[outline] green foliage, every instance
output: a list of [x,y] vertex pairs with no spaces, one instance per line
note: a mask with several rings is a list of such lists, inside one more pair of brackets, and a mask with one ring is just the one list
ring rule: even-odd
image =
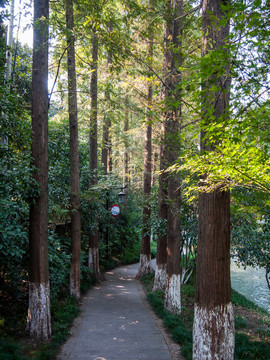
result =
[[22,351],[22,349],[18,344],[11,340],[2,338],[0,340],[0,360],[27,360],[27,358],[25,356],[21,355]]
[[264,193],[256,191],[252,189],[246,189],[241,187],[235,189],[232,193],[233,197],[232,208],[232,229],[231,233],[232,241],[231,240],[233,254],[237,263],[247,266],[266,268],[270,261],[270,246],[269,242],[270,230],[270,212],[268,195]]
[[48,238],[48,246],[49,268],[50,284],[51,298],[55,298],[60,295],[64,292],[65,293],[69,286],[70,261],[71,257],[70,248],[70,238],[60,237],[56,236],[53,232],[50,232]]
[[262,342],[255,341],[251,341],[249,336],[245,334],[237,333],[236,332],[235,341],[235,360],[242,360],[246,359],[248,360],[257,359],[264,360],[269,360],[269,356],[270,348],[269,344]]
[[243,317],[239,316],[235,316],[235,329],[237,330],[239,329],[248,327],[248,322]]
[[68,296],[62,301],[57,300],[52,302],[51,306],[52,320],[52,328],[54,347],[57,347],[62,344],[66,340],[69,335],[69,329],[71,326],[75,317],[79,315],[80,311],[76,300],[73,296]]
[[29,151],[30,145],[30,129],[29,118],[20,103],[20,99],[14,94],[10,94],[5,84],[1,82],[0,89],[0,121],[0,212],[0,265],[1,276],[0,283],[4,293],[10,301],[10,296],[14,302],[21,300],[25,297],[26,284],[25,281],[28,271],[28,253],[27,249],[28,239],[28,219],[29,201],[37,192],[37,188],[31,178],[30,161]]
[[32,61],[32,49],[28,45],[24,45],[17,43],[15,47],[14,53],[15,63],[15,68],[13,69],[11,83],[11,88],[12,92],[16,92],[17,96],[21,104],[23,104],[25,109],[30,110],[31,108],[31,98],[32,76],[32,71],[31,67]]

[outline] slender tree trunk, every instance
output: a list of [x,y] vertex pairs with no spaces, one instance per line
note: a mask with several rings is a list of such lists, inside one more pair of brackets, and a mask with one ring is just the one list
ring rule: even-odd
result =
[[97,100],[98,95],[97,86],[98,76],[97,72],[98,70],[97,66],[98,56],[98,38],[95,30],[92,35],[92,55],[91,78],[90,90],[91,104],[90,128],[90,135],[89,139],[90,145],[90,159],[89,163],[90,169],[90,185],[97,185],[97,114],[98,98]]
[[[180,249],[181,236],[180,227],[180,209],[181,203],[180,182],[178,174],[170,174],[168,177],[168,201],[169,201],[167,217],[167,278],[165,292],[165,308],[171,312],[180,314],[181,310],[181,301],[180,286],[181,282],[180,269],[180,262],[181,258]],[[170,129],[172,141],[170,141],[169,152],[169,163],[173,164],[179,155],[179,138],[178,140],[179,126],[178,120],[177,118],[171,121]]]
[[68,47],[67,49],[68,71],[68,95],[69,115],[70,137],[70,167],[71,189],[71,251],[72,253],[70,275],[70,294],[78,298],[80,297],[80,262],[81,240],[81,228],[80,205],[80,187],[79,164],[79,153],[78,130],[77,103],[76,69],[75,60],[75,48],[73,31],[74,27],[73,8],[73,0],[66,0],[66,21],[68,33],[67,42]]
[[[15,0],[11,0],[10,5],[10,15],[8,27],[7,39],[6,43],[7,47],[6,54],[6,80],[10,81],[11,80],[12,82],[12,75],[11,77],[12,71],[12,59],[13,43],[13,39],[14,19],[14,12]],[[0,136],[0,144],[4,145],[8,145],[9,141],[8,137],[6,136]],[[0,25],[2,28],[3,22],[2,24],[2,19],[0,19]],[[8,84],[9,91],[11,89],[10,84]],[[3,117],[7,116],[5,114],[1,112]],[[2,31],[0,29],[0,36]],[[3,34],[4,36],[4,32],[3,30]],[[0,61],[2,60],[1,58]]]
[[165,308],[174,313],[180,313],[181,308],[180,287],[180,182],[177,175],[173,174],[169,175],[163,171],[169,166],[173,165],[179,155],[179,118],[181,114],[180,103],[180,92],[177,88],[181,81],[180,74],[178,70],[181,59],[179,53],[181,50],[181,27],[182,1],[167,1],[167,15],[165,32],[164,37],[164,84],[163,95],[166,107],[164,123],[162,125],[160,164],[161,173],[159,179],[159,216],[162,222],[167,222],[166,231],[158,236],[157,249],[157,256],[154,289],[165,289]]
[[14,12],[15,0],[11,0],[10,9],[10,15],[8,28],[7,45],[8,48],[6,52],[6,60],[7,64],[6,71],[6,79],[9,80],[11,79],[12,59],[13,38],[14,20]]
[[162,223],[162,232],[158,232],[157,243],[156,265],[155,274],[155,278],[154,283],[153,290],[164,290],[166,286],[167,280],[167,225],[168,203],[168,186],[167,175],[164,171],[168,163],[167,154],[166,140],[165,138],[167,130],[166,129],[166,121],[163,121],[161,131],[160,161],[159,189],[159,193],[158,214],[159,218]]
[[[139,278],[153,271],[151,264],[151,258],[150,241],[151,233],[150,218],[151,212],[150,203],[149,199],[151,194],[152,167],[152,113],[153,91],[153,85],[150,83],[148,87],[148,94],[147,99],[148,103],[147,114],[147,122],[145,126],[145,134],[144,157],[144,195],[143,218],[142,220],[143,224],[141,239],[141,244],[140,263],[138,271],[137,278]],[[149,42],[149,56],[152,60],[153,54],[153,36]]]
[[124,126],[125,146],[124,165],[124,183],[127,184],[129,183],[129,142],[128,138],[129,124],[129,102],[128,95],[126,95],[125,100],[125,111]]
[[[165,44],[165,61],[169,66],[170,71],[167,82],[168,88],[168,96],[165,101],[166,105],[167,127],[167,140],[168,164],[172,165],[177,161],[180,150],[180,140],[179,138],[181,110],[181,93],[179,89],[181,85],[181,76],[179,69],[182,60],[180,55],[182,42],[182,24],[183,4],[183,0],[175,0],[171,6],[169,1],[171,17],[167,21],[167,26]],[[181,303],[180,286],[181,282],[180,269],[180,261],[181,257],[180,250],[181,235],[180,228],[180,207],[181,203],[180,184],[179,174],[173,173],[168,176],[168,199],[169,203],[167,217],[167,279],[165,293],[165,308],[173,313],[181,313]]]
[[156,173],[157,173],[159,167],[158,166],[159,157],[158,150],[156,149],[154,149],[153,154],[153,161],[152,178],[152,187],[155,186],[156,182],[156,177],[157,177]]
[[[91,90],[91,107],[90,130],[90,159],[89,163],[90,169],[90,186],[96,185],[98,180],[97,179],[97,97],[98,93],[97,88],[97,81],[98,77],[97,73],[98,69],[97,65],[98,57],[98,37],[95,29],[92,36],[92,66],[90,92]],[[93,269],[96,276],[97,280],[101,279],[99,264],[99,251],[98,228],[97,219],[95,218],[94,222],[95,222],[93,231],[89,235],[89,257],[88,264],[89,268]]]
[[[202,190],[199,196],[198,252],[197,257],[197,269],[194,322],[193,327],[193,360],[223,359],[230,360],[234,358],[234,321],[231,297],[230,270],[230,193],[219,183],[211,192]],[[203,26],[202,53],[203,57],[212,51],[221,51],[225,70],[223,75],[214,75],[203,81],[203,88],[202,110],[204,125],[224,121],[229,103],[229,93],[230,81],[228,73],[229,54],[225,47],[229,32],[229,20],[224,25],[218,23],[226,17],[223,6],[228,4],[227,0],[203,0]],[[202,151],[207,152],[215,150],[215,143],[210,143],[204,128],[201,135],[201,143]],[[218,91],[210,91],[214,84]],[[202,178],[207,185],[207,174]]]
[[[108,161],[108,144],[109,132],[108,119],[109,121],[108,115],[105,115],[103,121],[103,130],[102,149],[101,162],[103,166],[105,175],[108,175],[108,170],[109,166]],[[108,100],[110,97],[110,93],[106,91],[105,92],[105,96]]]
[[[112,171],[111,166],[112,159],[111,158],[111,133],[110,135],[111,127],[111,116],[110,111],[107,111],[104,117],[103,128],[102,152],[101,159],[101,163],[103,164],[104,168],[104,174],[106,175]],[[110,102],[111,100],[110,95],[110,91],[109,86],[105,91],[105,98],[108,102],[108,108],[110,108]],[[108,56],[108,69],[110,68],[111,60],[111,55],[109,51]]]
[[47,85],[48,81],[48,27],[49,5],[48,0],[34,0],[34,32],[33,55],[32,86],[32,154],[34,170],[33,171],[33,177],[39,186],[39,195],[31,205],[30,210],[29,246],[30,258],[29,281],[29,304],[27,322],[27,328],[32,336],[38,340],[45,340],[51,337],[50,298],[49,276],[48,261],[48,166],[48,89]]

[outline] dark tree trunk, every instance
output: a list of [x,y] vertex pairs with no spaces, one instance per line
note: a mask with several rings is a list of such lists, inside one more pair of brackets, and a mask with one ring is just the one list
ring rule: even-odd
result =
[[98,37],[96,31],[94,31],[92,37],[92,57],[91,76],[90,89],[91,105],[90,128],[90,135],[89,139],[90,145],[90,159],[89,163],[90,171],[90,185],[97,185],[97,114],[98,98],[97,82],[98,76],[97,72],[98,70],[97,66],[98,56]]
[[164,37],[164,75],[165,80],[164,84],[163,95],[166,107],[164,122],[162,128],[160,163],[161,173],[159,181],[159,216],[165,223],[167,220],[166,234],[159,235],[158,239],[157,254],[157,262],[154,289],[165,288],[165,308],[174,313],[180,313],[181,309],[180,286],[180,182],[177,174],[168,174],[164,172],[168,166],[173,165],[176,161],[179,155],[180,148],[179,143],[179,119],[181,115],[181,95],[179,90],[181,79],[180,74],[178,69],[181,63],[181,57],[179,53],[181,50],[181,26],[182,2],[178,0],[171,5],[170,1],[167,2],[167,12],[166,25]]
[[[102,152],[101,159],[101,163],[103,164],[104,170],[104,174],[106,175],[112,171],[111,144],[111,116],[110,111],[106,111],[106,113],[104,117],[103,128]],[[110,107],[110,102],[111,100],[110,95],[110,91],[109,86],[105,91],[105,98],[108,102],[107,109],[111,108]],[[111,55],[109,51],[108,53],[108,69],[110,68],[111,60]]]
[[80,297],[80,262],[81,240],[81,228],[80,205],[80,187],[79,164],[79,153],[78,130],[77,103],[76,69],[75,62],[75,50],[73,30],[74,29],[73,6],[73,0],[66,0],[66,21],[68,34],[67,41],[68,48],[67,49],[68,71],[68,97],[69,115],[70,137],[70,168],[71,190],[71,251],[72,253],[70,275],[70,294],[78,298]]
[[[89,163],[90,169],[90,186],[96,185],[98,180],[97,175],[97,110],[98,96],[97,83],[98,75],[97,73],[98,69],[97,65],[98,59],[98,37],[95,29],[92,36],[92,53],[91,82],[90,86],[91,96],[91,106],[90,129],[90,159]],[[101,279],[99,264],[99,244],[98,227],[97,220],[95,217],[93,231],[89,235],[89,255],[88,266],[94,271],[97,281]]]
[[[102,147],[101,162],[103,166],[105,176],[106,175],[108,175],[108,170],[109,166],[108,161],[108,154],[109,134],[109,118],[107,114],[104,116],[103,125],[103,132]],[[109,91],[105,91],[105,97],[108,99],[110,99],[110,95]]]
[[27,325],[30,335],[39,340],[44,340],[50,338],[51,334],[50,303],[49,271],[48,268],[48,235],[47,231],[48,227],[48,89],[48,27],[49,5],[48,0],[34,0],[34,32],[33,55],[32,86],[32,140],[33,176],[39,186],[39,196],[35,198],[30,207],[29,251],[30,252],[29,287],[29,303]]
[[159,289],[164,290],[166,286],[167,280],[167,229],[168,199],[168,186],[167,175],[164,171],[166,168],[168,163],[167,154],[167,148],[165,143],[166,129],[166,121],[163,121],[161,131],[160,161],[159,189],[159,193],[158,214],[159,218],[162,223],[162,232],[158,233],[157,241],[157,245],[156,264],[154,285],[153,290],[157,290]]
[[[182,42],[182,26],[183,4],[183,0],[175,0],[173,5],[170,10],[171,18],[167,18],[167,26],[165,44],[165,62],[169,67],[170,71],[167,82],[168,90],[168,96],[166,100],[167,133],[166,142],[168,158],[168,164],[173,165],[177,160],[180,154],[180,138],[179,138],[181,110],[181,94],[180,90],[181,82],[181,74],[179,70],[182,60],[180,55]],[[181,239],[180,224],[180,207],[181,203],[180,180],[177,173],[171,173],[168,177],[168,196],[167,231],[167,280],[165,292],[165,308],[173,313],[181,313],[181,305],[180,286],[181,282],[180,275],[180,243]]]
[[[220,184],[214,187],[212,191],[202,190],[199,196],[198,252],[197,257],[197,270],[195,304],[195,312],[193,328],[193,360],[220,359],[230,360],[234,358],[234,325],[233,310],[231,300],[230,267],[230,193]],[[202,104],[203,126],[224,121],[229,103],[229,91],[230,81],[228,73],[229,55],[225,47],[229,32],[229,19],[223,26],[218,23],[226,17],[221,5],[228,5],[228,1],[216,0],[203,0],[203,39],[202,53],[203,57],[212,51],[222,51],[224,75],[215,75],[203,80],[203,95]],[[201,143],[202,151],[214,151],[218,139],[211,143],[206,131],[203,127],[201,137]],[[205,182],[201,186],[207,186],[207,174],[201,179]],[[214,84],[218,90],[214,92],[209,90]],[[207,115],[212,112],[211,118]]]
[[124,140],[125,146],[124,167],[124,183],[127,184],[128,184],[129,180],[129,143],[128,139],[129,123],[129,102],[128,95],[126,95],[125,102],[125,113],[124,126],[125,142]]
[[[144,157],[144,195],[143,218],[143,226],[141,238],[141,244],[140,263],[137,276],[139,278],[144,275],[148,273],[152,272],[151,262],[150,239],[151,231],[150,222],[150,218],[151,212],[150,203],[149,199],[151,194],[152,162],[152,123],[151,125],[152,117],[151,113],[152,109],[152,104],[153,92],[152,85],[149,85],[148,90],[148,96],[147,123],[145,127],[145,134]],[[153,46],[151,41],[150,48],[150,52]]]
[[158,151],[157,149],[154,149],[153,154],[153,161],[152,178],[152,187],[155,186],[157,177],[158,165],[159,158]]

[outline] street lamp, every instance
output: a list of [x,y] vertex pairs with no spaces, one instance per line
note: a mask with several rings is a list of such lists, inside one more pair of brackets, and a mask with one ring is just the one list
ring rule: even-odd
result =
[[125,202],[126,194],[124,191],[124,189],[125,188],[121,187],[121,190],[118,194],[118,201],[119,203],[123,203]]
[[[126,194],[123,190],[127,188],[127,185],[120,187],[113,186],[108,189],[106,193],[106,207],[107,211],[109,211],[110,205],[109,206],[109,201],[110,189],[118,189],[119,191],[119,187],[121,189],[119,193],[118,194],[118,200],[119,204],[121,203],[125,203],[126,199]],[[109,228],[107,224],[106,231],[106,259],[109,260]],[[113,208],[118,208],[120,213],[120,208],[118,205],[114,205]],[[117,215],[115,215],[111,212],[112,210],[112,208],[110,212],[116,219],[118,214],[117,212]]]

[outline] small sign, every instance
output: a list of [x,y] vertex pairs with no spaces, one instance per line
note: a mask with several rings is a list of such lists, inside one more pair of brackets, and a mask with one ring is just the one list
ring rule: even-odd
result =
[[111,208],[111,212],[112,216],[117,217],[120,213],[120,209],[119,205],[115,204],[117,205],[113,205]]

